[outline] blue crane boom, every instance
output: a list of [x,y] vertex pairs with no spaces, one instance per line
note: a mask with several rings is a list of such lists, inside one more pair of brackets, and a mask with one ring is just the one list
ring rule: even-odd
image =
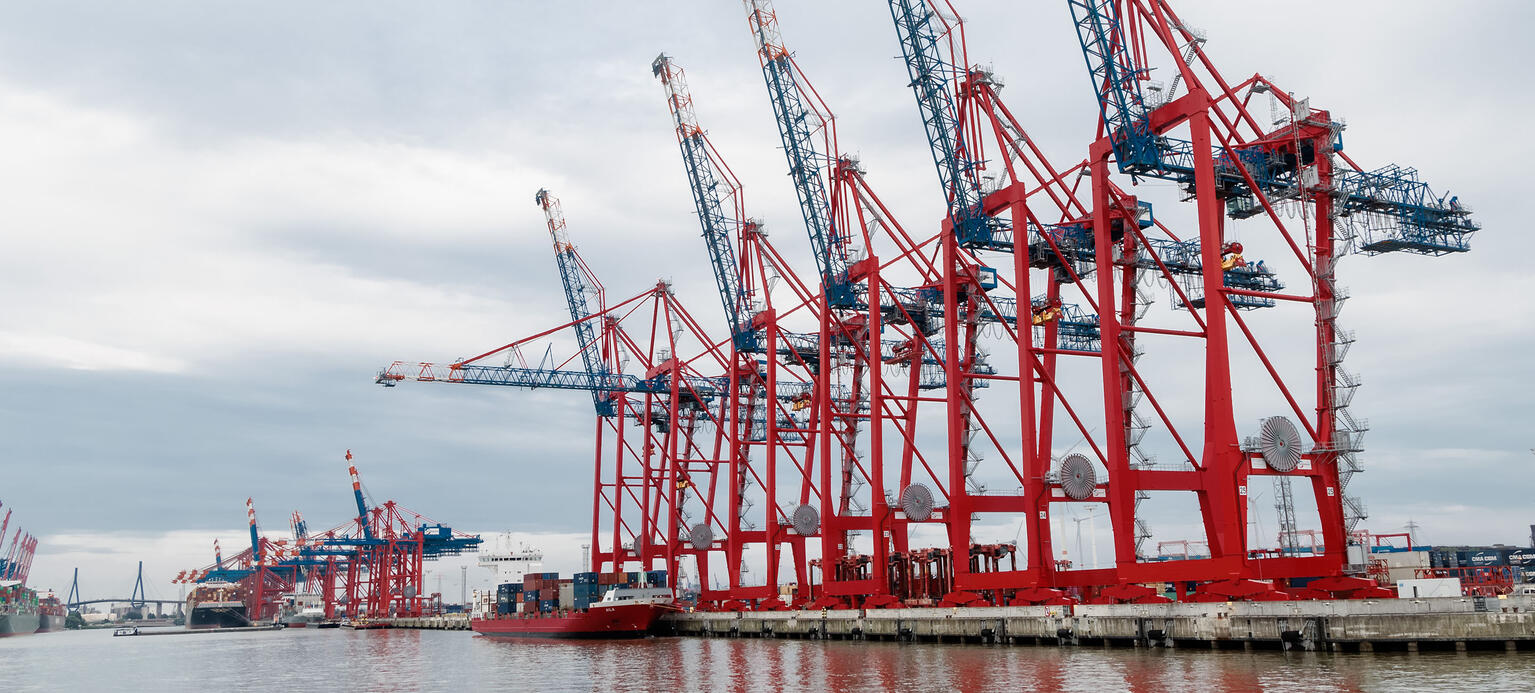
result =
[[[1119,171],[1131,175],[1167,179],[1191,186],[1195,174],[1193,143],[1158,132],[1140,84],[1148,74],[1147,68],[1134,62],[1123,15],[1117,0],[1068,0],[1092,84]],[[1454,196],[1435,195],[1414,169],[1391,164],[1369,172],[1343,167],[1331,177],[1339,216],[1366,215],[1376,223],[1366,224],[1359,250],[1368,254],[1398,251],[1429,255],[1469,251],[1469,236],[1481,228]],[[1260,192],[1268,197],[1286,197],[1307,186],[1295,151],[1276,151],[1260,142],[1233,145],[1230,155],[1222,146],[1214,146],[1216,186],[1224,191],[1230,216],[1244,218],[1263,212],[1253,197]],[[1331,129],[1332,150],[1342,151],[1342,125],[1321,112],[1292,108],[1297,125]],[[1289,126],[1278,133],[1289,137]]]
[[361,486],[360,477],[355,466],[352,462],[353,457],[349,449],[344,456],[348,463],[350,477],[357,510],[357,521],[365,537],[370,540],[374,539],[372,531],[371,524],[368,520],[367,506]]
[[858,303],[848,276],[849,265],[847,229],[838,229],[831,215],[822,163],[835,153],[817,151],[814,137],[816,132],[832,127],[832,115],[813,108],[805,100],[802,86],[797,83],[794,66],[778,29],[776,16],[768,0],[744,0],[763,75],[769,94],[792,180],[828,303],[833,307],[854,307]]
[[693,111],[692,100],[683,72],[667,55],[661,54],[652,62],[653,75],[660,79],[668,94],[668,101],[698,218],[707,247],[725,315],[730,324],[732,338],[739,351],[755,351],[758,347],[758,338],[752,327],[749,300],[742,288],[736,250],[741,225],[749,222],[726,211],[724,196],[734,197],[738,191],[727,176],[717,169],[709,153],[709,145]]
[[[1125,33],[1114,0],[1068,0],[1100,108],[1100,115],[1108,130],[1120,171],[1152,174],[1161,171],[1161,150],[1149,121],[1149,112],[1140,89],[1140,73],[1130,61]],[[1192,175],[1192,160],[1187,175]]]
[[603,386],[611,377],[610,371],[603,361],[593,321],[587,319],[593,314],[589,307],[587,295],[597,295],[599,312],[603,310],[601,284],[586,267],[569,239],[561,204],[547,189],[540,189],[535,196],[535,201],[543,210],[574,329],[576,333],[581,357],[597,414],[603,417],[613,417],[617,411],[614,403],[606,396]]
[[259,545],[259,540],[257,524],[253,506],[253,500],[248,497],[247,502],[249,533],[253,560],[256,564],[260,564],[264,558]]
[[980,163],[971,159],[957,138],[959,122],[948,72],[960,73],[966,66],[945,64],[938,41],[945,30],[927,0],[890,0],[889,5],[904,58],[940,182],[948,203],[948,217],[957,240],[963,247],[1002,250],[1010,250],[1012,246],[1005,221],[985,214],[978,174]]
[[[591,390],[592,384],[584,372],[567,369],[552,369],[466,364],[439,365],[422,363],[414,375],[398,371],[403,364],[395,363],[380,378],[397,382],[402,380],[519,387],[530,389]],[[620,372],[612,376],[603,384],[604,394],[619,393],[664,395],[670,391],[670,378],[664,373],[648,379]],[[724,377],[685,376],[681,378],[679,390],[682,396],[704,401],[712,400],[728,391],[728,379]],[[797,381],[783,381],[775,384],[778,399],[789,400],[812,391],[813,383]],[[843,392],[838,387],[833,392]]]

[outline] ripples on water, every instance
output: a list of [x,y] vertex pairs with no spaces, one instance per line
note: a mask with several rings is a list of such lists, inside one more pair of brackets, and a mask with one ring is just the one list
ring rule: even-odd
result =
[[1535,656],[1530,653],[1328,654],[948,645],[786,640],[663,638],[634,641],[496,641],[461,632],[307,630],[114,638],[109,630],[68,632],[0,639],[0,691],[162,690],[207,693],[254,690],[457,691],[527,690],[710,691],[1131,691],[1153,693],[1188,691],[1535,691]]

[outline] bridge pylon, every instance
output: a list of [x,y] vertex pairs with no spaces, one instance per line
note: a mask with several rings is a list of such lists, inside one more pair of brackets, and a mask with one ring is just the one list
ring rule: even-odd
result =
[[142,561],[139,561],[136,581],[129,602],[131,606],[141,608],[147,604],[143,580],[142,569]]
[[81,599],[78,586],[78,566],[73,570],[73,576],[71,586],[66,599],[66,606],[69,611],[79,611]]

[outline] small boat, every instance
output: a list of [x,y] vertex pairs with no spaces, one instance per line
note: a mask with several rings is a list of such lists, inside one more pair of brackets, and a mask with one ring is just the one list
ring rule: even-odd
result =
[[120,627],[115,630],[113,634],[114,637],[121,636],[135,636],[140,634],[138,627],[128,626],[130,627]]
[[322,596],[314,593],[296,593],[283,596],[280,611],[280,621],[289,628],[301,628],[318,624],[325,620],[325,610]]

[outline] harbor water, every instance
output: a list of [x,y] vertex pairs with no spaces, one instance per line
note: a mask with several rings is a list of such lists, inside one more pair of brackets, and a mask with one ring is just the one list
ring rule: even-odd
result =
[[288,631],[202,634],[173,637],[113,637],[111,630],[69,631],[0,640],[0,691],[142,690],[147,691],[349,690],[368,691],[495,691],[500,690],[727,691],[1147,691],[1535,691],[1535,657],[1529,653],[1455,652],[1347,654],[963,645],[720,638],[657,638],[629,641],[495,641],[464,632],[404,630],[361,631],[294,629]]

